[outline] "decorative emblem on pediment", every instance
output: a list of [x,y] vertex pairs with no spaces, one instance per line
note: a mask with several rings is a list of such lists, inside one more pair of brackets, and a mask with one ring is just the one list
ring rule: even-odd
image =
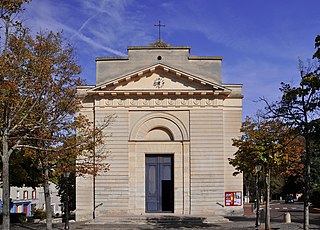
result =
[[153,86],[155,86],[157,88],[162,88],[165,82],[163,78],[161,77],[157,77],[159,78],[156,78],[153,84]]

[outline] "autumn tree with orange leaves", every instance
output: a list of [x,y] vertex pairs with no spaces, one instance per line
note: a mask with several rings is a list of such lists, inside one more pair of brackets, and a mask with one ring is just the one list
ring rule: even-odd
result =
[[[0,30],[1,36],[0,67],[0,112],[1,158],[3,165],[2,171],[3,191],[3,220],[2,229],[10,229],[10,217],[9,204],[10,194],[9,171],[9,161],[13,151],[23,154],[34,161],[42,171],[47,215],[47,229],[52,229],[52,217],[49,184],[50,179],[67,171],[82,174],[96,174],[100,170],[108,170],[109,164],[102,162],[105,156],[94,154],[98,146],[103,144],[103,130],[111,121],[113,117],[107,117],[104,123],[96,127],[84,116],[77,113],[80,105],[76,95],[78,86],[83,84],[79,76],[81,70],[76,61],[73,48],[65,41],[60,33],[55,34],[49,31],[37,33],[35,36],[17,20],[17,16],[23,9],[23,3],[28,3],[28,0],[3,0],[0,4],[0,15],[3,25]],[[76,136],[77,131],[80,135]]]
[[293,175],[300,174],[303,167],[301,163],[301,155],[304,149],[301,139],[293,134],[292,130],[278,120],[265,119],[263,116],[258,115],[254,118],[247,117],[241,127],[242,137],[233,140],[233,145],[239,148],[232,159],[229,159],[229,163],[235,167],[236,171],[234,175],[239,173],[256,174],[257,172],[256,166],[260,164],[265,178],[266,196],[266,208],[265,229],[270,229],[270,211],[269,207],[270,193],[270,175],[271,171],[284,175]]

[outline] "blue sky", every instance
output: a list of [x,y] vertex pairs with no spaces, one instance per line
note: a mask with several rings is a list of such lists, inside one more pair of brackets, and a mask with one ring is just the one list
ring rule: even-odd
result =
[[261,97],[266,97],[270,102],[278,99],[280,95],[279,90],[280,82],[296,83],[299,81],[298,58],[305,60],[312,57],[314,50],[314,39],[320,32],[319,0],[206,0],[40,0],[34,0],[28,5],[24,17],[25,23],[35,32],[48,29],[57,32],[63,30],[65,37],[75,46],[78,59],[83,70],[82,78],[86,79],[87,84],[95,84],[95,57],[127,55],[127,46],[147,45],[157,40],[159,30],[154,25],[160,20],[166,27],[162,28],[161,37],[165,42],[175,46],[191,46],[191,55],[207,56],[223,56],[223,83],[242,83],[244,96],[243,105],[243,116],[252,115],[259,109],[264,107],[263,103],[254,102]]

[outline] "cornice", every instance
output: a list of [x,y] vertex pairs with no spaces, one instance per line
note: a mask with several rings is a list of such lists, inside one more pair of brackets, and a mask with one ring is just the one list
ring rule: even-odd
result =
[[157,70],[161,70],[165,72],[174,74],[175,76],[183,78],[191,82],[195,82],[205,86],[206,85],[212,87],[212,89],[216,91],[219,90],[227,91],[231,92],[231,90],[224,86],[207,80],[198,76],[195,76],[191,74],[182,71],[170,66],[168,66],[164,64],[157,64],[126,74],[110,81],[98,85],[90,90],[88,91],[100,91],[105,89],[109,86],[115,86],[119,84],[128,82],[132,80],[133,79],[141,77],[145,74],[149,73],[153,73]]
[[127,91],[117,91],[99,90],[97,91],[89,91],[88,90],[87,95],[94,95],[103,96],[107,95],[116,96],[140,96],[144,95],[145,96],[150,95],[148,96],[161,95],[165,96],[167,95],[171,95],[171,96],[175,95],[179,96],[180,95],[184,95],[188,96],[195,95],[201,96],[212,95],[218,96],[219,95],[223,96],[227,96],[231,93],[230,91],[216,90],[207,90],[187,91],[178,91],[174,90],[158,91],[147,91],[141,90],[137,91],[133,90]]

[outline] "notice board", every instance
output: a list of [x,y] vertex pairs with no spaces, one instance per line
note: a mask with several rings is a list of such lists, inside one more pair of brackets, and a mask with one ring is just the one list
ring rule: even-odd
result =
[[242,204],[242,193],[241,191],[237,191],[235,192],[225,192],[225,206],[241,206]]

